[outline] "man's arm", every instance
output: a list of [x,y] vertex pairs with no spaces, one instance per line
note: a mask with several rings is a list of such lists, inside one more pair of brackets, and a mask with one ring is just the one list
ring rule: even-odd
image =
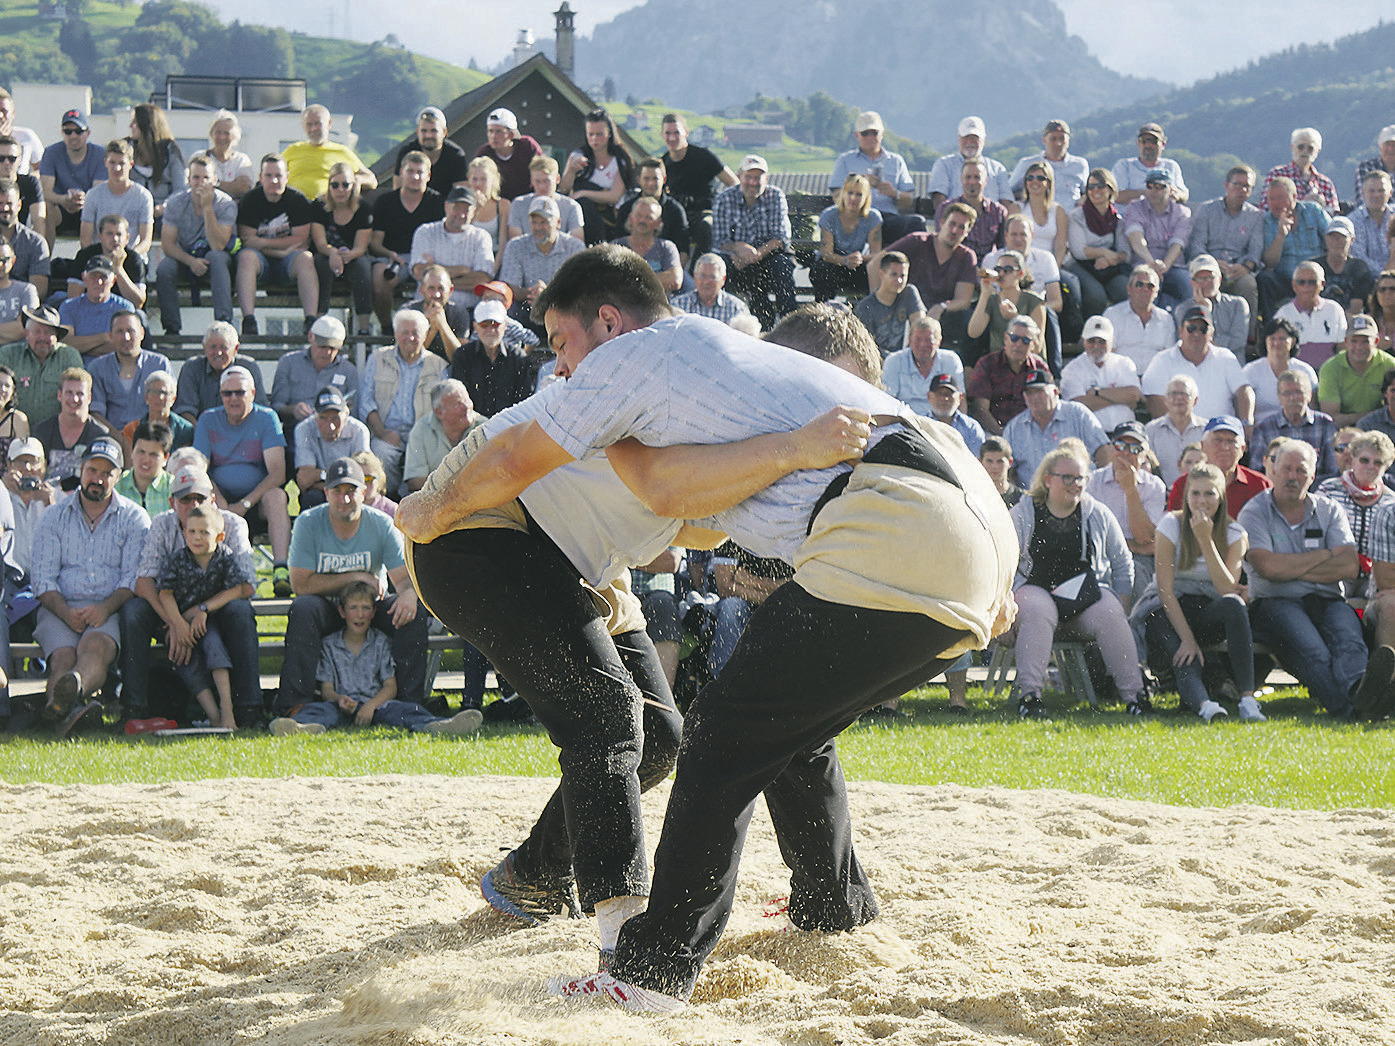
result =
[[1299,553],[1278,553],[1267,549],[1251,548],[1246,558],[1260,576],[1270,581],[1282,582],[1302,579],[1318,583],[1327,583],[1357,578],[1359,567],[1354,545],[1345,545],[1330,549],[1325,548]]
[[392,612],[392,621],[394,628],[401,628],[413,620],[418,611],[418,597],[413,586],[410,573],[405,564],[388,570],[388,577],[397,595]]
[[345,587],[354,582],[364,582],[372,586],[375,592],[381,595],[380,579],[374,574],[363,571],[340,573],[319,573],[303,567],[291,566],[289,572],[292,588],[296,595],[319,595],[327,597],[335,596]]

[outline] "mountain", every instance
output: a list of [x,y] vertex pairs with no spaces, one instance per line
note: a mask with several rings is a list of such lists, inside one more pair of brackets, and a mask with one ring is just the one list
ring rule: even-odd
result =
[[1085,112],[1158,93],[1164,83],[1121,75],[1100,65],[1080,39],[1067,33],[1063,14],[1052,0],[1019,0],[1011,4],[965,4],[960,0],[814,0],[792,13],[781,0],[651,0],[620,15],[577,40],[577,81],[586,85],[613,78],[619,97],[656,98],[702,112],[744,104],[758,94],[800,98],[821,90],[843,102],[880,111],[892,131],[944,148],[953,145],[959,118],[972,113],[986,120],[990,146],[1008,135],[1039,127],[1050,117]]

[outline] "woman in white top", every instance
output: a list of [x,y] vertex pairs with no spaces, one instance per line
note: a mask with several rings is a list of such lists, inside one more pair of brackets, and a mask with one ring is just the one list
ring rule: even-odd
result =
[[1216,716],[1227,717],[1227,711],[1207,695],[1202,678],[1203,646],[1225,641],[1233,678],[1240,693],[1239,716],[1242,721],[1259,722],[1265,719],[1254,696],[1253,644],[1247,607],[1240,593],[1241,565],[1249,544],[1245,530],[1227,516],[1225,475],[1212,464],[1200,464],[1187,473],[1182,508],[1164,515],[1155,532],[1155,585],[1141,598],[1138,614],[1145,615],[1148,650],[1155,669],[1170,663],[1174,672],[1180,703],[1210,723]]
[[252,187],[254,167],[249,156],[235,149],[241,138],[240,123],[232,113],[220,109],[209,128],[208,136],[210,145],[207,154],[215,165],[215,175],[220,189],[236,199],[244,195]]
[[1064,209],[1054,201],[1054,170],[1048,162],[1035,162],[1028,167],[1023,184],[1025,196],[1021,212],[1031,220],[1033,236],[1032,245],[1051,253],[1059,266],[1063,266],[1068,258],[1068,217]]
[[472,225],[480,228],[490,236],[496,261],[495,270],[496,275],[504,244],[511,238],[508,227],[508,207],[500,201],[500,177],[497,165],[489,156],[474,158],[467,167],[467,176],[470,187],[475,193],[477,203]]
[[580,204],[585,218],[585,241],[588,246],[615,238],[624,231],[619,226],[616,208],[623,195],[637,184],[633,161],[619,137],[614,121],[604,109],[596,109],[585,116],[586,146],[570,154],[561,174],[559,192],[570,196]]
[[1308,378],[1315,400],[1318,386],[1318,377],[1311,365],[1296,357],[1299,347],[1300,334],[1296,325],[1288,319],[1276,318],[1270,320],[1264,329],[1262,342],[1266,355],[1246,364],[1242,370],[1244,377],[1254,391],[1256,424],[1281,410],[1277,389],[1277,380],[1279,375],[1290,369],[1304,373]]

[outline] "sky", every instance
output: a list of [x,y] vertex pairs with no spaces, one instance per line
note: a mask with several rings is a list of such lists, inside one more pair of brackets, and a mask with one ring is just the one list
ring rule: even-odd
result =
[[[1315,18],[1312,0],[1269,0],[1259,18],[1256,9],[1208,0],[1156,0],[1140,9],[1162,32],[1135,32],[1121,29],[1113,6],[1093,0],[1056,0],[1066,15],[1068,30],[1081,37],[1105,65],[1122,72],[1153,77],[1180,85],[1246,64],[1250,60],[1299,43],[1329,41],[1369,28],[1389,12],[1388,0],[1344,0],[1340,18]],[[495,65],[510,53],[521,29],[531,28],[538,37],[551,36],[558,0],[517,0],[495,6],[487,22],[462,25],[460,16],[490,10],[478,0],[468,3],[415,0],[405,4],[383,4],[375,0],[303,0],[289,5],[283,0],[206,0],[223,19],[282,26],[312,34],[372,41],[392,33],[411,50],[464,66],[474,57],[482,69]],[[638,5],[634,0],[570,0],[579,35],[589,35],[596,25]],[[1309,30],[1314,20],[1323,23],[1314,35]]]

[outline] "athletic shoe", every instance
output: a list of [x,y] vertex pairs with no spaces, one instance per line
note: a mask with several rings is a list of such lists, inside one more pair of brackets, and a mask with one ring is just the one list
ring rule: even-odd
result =
[[257,321],[254,315],[244,315],[241,324],[241,334],[245,337],[255,337],[259,336],[259,331]]
[[1021,696],[1018,707],[1018,719],[1034,719],[1045,720],[1047,716],[1043,701],[1039,693],[1029,693]]
[[685,1001],[653,990],[631,985],[615,978],[608,972],[601,971],[574,979],[556,978],[549,982],[548,989],[552,994],[571,998],[588,997],[605,997],[631,1012],[667,1014],[685,1008]]
[[69,671],[58,678],[54,686],[50,703],[45,706],[44,717],[51,722],[62,721],[79,704],[82,694],[82,679],[76,671]]
[[1392,678],[1395,674],[1395,650],[1388,646],[1383,645],[1377,647],[1369,656],[1365,672],[1352,698],[1352,703],[1359,712],[1366,712],[1382,703],[1391,686]]
[[1198,715],[1208,724],[1212,723],[1217,717],[1228,718],[1228,713],[1220,704],[1212,700],[1208,699],[1202,703],[1198,711]]
[[290,598],[293,594],[293,590],[289,575],[288,567],[283,565],[273,567],[272,582],[273,593],[276,598]]
[[314,735],[326,733],[326,726],[321,723],[314,723],[302,724],[290,717],[280,717],[272,720],[267,728],[273,736],[282,737],[298,734]]
[[1253,695],[1241,698],[1238,709],[1240,722],[1264,722],[1268,719],[1262,712],[1259,704]]
[[581,915],[574,879],[557,880],[544,884],[525,883],[514,873],[513,854],[509,853],[497,866],[482,877],[480,887],[483,898],[499,912],[523,920],[531,926],[547,921],[555,914],[566,914],[568,918],[579,919]]
[[77,729],[79,722],[88,727],[95,725],[101,720],[102,710],[101,701],[92,700],[84,703],[79,702],[68,714],[56,728],[56,736],[60,739],[66,738]]
[[492,722],[526,722],[534,719],[532,709],[524,699],[516,694],[506,697],[502,697],[485,706],[483,711],[485,720]]
[[479,710],[471,708],[463,710],[450,718],[442,718],[427,724],[424,729],[428,732],[439,734],[446,734],[462,736],[476,732],[480,727],[483,721],[483,715]]
[[1126,703],[1125,710],[1126,714],[1131,716],[1140,717],[1151,715],[1154,710],[1150,700],[1145,696],[1139,695],[1132,701]]

